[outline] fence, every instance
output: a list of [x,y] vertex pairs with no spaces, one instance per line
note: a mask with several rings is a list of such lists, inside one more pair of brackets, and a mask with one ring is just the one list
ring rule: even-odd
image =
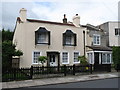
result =
[[93,65],[81,65],[77,66],[73,65],[74,66],[69,66],[63,65],[65,66],[61,66],[58,68],[57,66],[53,67],[35,67],[31,66],[31,68],[25,68],[17,69],[13,68],[9,69],[3,69],[2,76],[2,80],[3,82],[6,81],[21,80],[32,79],[36,77],[41,78],[39,77],[46,76],[50,76],[50,75],[52,76],[57,75],[55,76],[63,75],[61,76],[71,75],[75,75],[79,73],[83,73],[90,74],[88,73],[92,74],[93,70]]

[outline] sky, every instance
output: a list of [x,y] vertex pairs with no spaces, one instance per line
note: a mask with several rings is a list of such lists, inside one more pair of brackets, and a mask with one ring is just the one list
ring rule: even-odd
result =
[[27,10],[27,18],[32,19],[36,19],[49,21],[58,22],[62,22],[63,16],[65,14],[66,14],[67,20],[72,22],[72,19],[77,13],[80,17],[80,24],[82,25],[91,24],[97,26],[95,25],[99,25],[105,22],[112,21],[118,21],[118,3],[120,0],[2,0],[0,4],[0,29],[2,28],[7,29],[11,29],[9,30],[13,31],[16,23],[16,18],[19,17],[19,10],[22,8],[26,8]]

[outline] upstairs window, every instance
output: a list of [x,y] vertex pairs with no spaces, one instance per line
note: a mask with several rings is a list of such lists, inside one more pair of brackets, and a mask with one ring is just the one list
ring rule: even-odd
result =
[[38,34],[38,38],[37,42],[40,43],[47,43],[48,42],[47,39],[47,34],[43,34],[45,33],[41,34]]
[[63,35],[63,46],[76,46],[77,45],[76,38],[77,40],[76,35],[75,33],[74,33],[70,30],[66,30],[65,34],[64,32]]
[[50,31],[46,30],[46,28],[42,27],[41,27],[36,31],[35,32],[35,44],[46,44],[50,45]]
[[100,45],[100,35],[94,34],[93,37],[93,45]]
[[120,36],[120,28],[115,28],[115,34],[116,36]]

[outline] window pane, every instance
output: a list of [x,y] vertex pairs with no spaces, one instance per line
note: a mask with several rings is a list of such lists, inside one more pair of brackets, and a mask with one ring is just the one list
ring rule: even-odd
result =
[[107,54],[107,63],[110,63],[110,54]]
[[106,55],[104,54],[102,54],[102,63],[106,63]]
[[66,36],[66,44],[71,44],[72,42],[72,37],[70,36]]
[[68,63],[68,53],[67,52],[63,52],[62,55],[63,64],[64,63]]
[[118,29],[116,27],[115,31],[115,35],[118,35]]
[[74,62],[79,62],[78,58],[79,54],[79,52],[74,52]]
[[119,36],[120,34],[120,28],[119,30]]
[[39,34],[38,37],[38,43],[45,43],[46,41],[46,34]]
[[33,63],[38,63],[38,57],[40,56],[40,52],[34,52],[33,59]]

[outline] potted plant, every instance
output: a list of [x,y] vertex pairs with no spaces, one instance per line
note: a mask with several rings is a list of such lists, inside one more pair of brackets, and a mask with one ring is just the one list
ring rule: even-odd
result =
[[39,56],[38,59],[38,63],[39,61],[42,65],[43,67],[44,65],[44,64],[47,59],[47,57],[45,56]]

